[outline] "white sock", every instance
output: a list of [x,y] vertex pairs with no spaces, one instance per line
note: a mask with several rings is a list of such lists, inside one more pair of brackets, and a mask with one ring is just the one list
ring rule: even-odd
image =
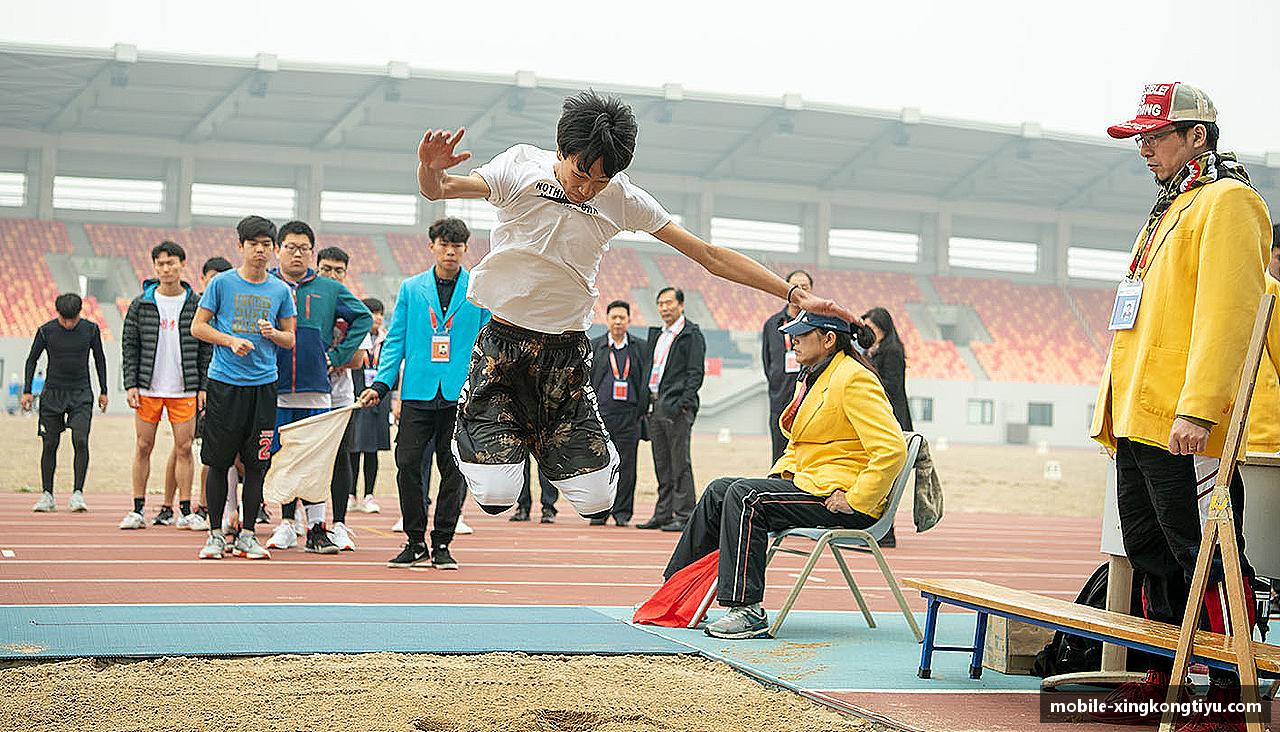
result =
[[325,519],[326,507],[324,503],[316,503],[318,504],[304,506],[309,528],[318,524],[323,523]]

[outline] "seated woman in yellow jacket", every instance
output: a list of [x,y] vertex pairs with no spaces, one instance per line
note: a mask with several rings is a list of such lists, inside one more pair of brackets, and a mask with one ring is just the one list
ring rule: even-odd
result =
[[803,312],[780,329],[792,336],[796,356],[802,366],[794,398],[779,420],[788,446],[766,478],[721,478],[709,483],[684,531],[665,571],[666,578],[716,549],[720,549],[717,600],[730,611],[705,629],[708,635],[729,639],[760,637],[767,633],[767,617],[760,605],[763,595],[768,533],[798,527],[866,528],[877,521],[885,509],[890,486],[906,461],[905,439],[871,363],[853,348],[850,324],[842,320]]

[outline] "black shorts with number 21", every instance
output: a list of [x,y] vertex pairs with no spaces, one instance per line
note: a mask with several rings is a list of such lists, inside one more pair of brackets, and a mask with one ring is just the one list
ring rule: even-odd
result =
[[245,464],[268,461],[275,429],[277,390],[275,382],[256,386],[238,386],[210,379],[208,383],[201,449],[201,461],[210,467],[224,469],[234,464],[235,457],[239,455]]

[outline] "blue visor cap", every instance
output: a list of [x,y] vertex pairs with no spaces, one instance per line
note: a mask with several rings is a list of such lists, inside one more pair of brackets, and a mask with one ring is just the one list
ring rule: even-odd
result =
[[822,315],[802,310],[797,317],[778,328],[782,332],[794,336],[798,336],[815,329],[820,329],[843,333],[852,333],[851,328],[848,322],[836,317]]

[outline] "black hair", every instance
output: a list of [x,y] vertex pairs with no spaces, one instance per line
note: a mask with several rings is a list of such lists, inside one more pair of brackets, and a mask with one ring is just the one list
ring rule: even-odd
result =
[[256,215],[250,215],[241,220],[236,227],[240,243],[242,244],[247,241],[253,241],[262,236],[269,236],[274,244],[277,240],[277,229],[274,223],[267,219]]
[[329,246],[320,250],[317,255],[317,262],[323,260],[337,261],[349,266],[350,258],[346,251],[336,246]]
[[437,238],[447,243],[464,244],[470,240],[471,233],[466,223],[461,219],[454,217],[446,217],[436,221],[429,227],[428,236],[433,243]]
[[577,156],[577,168],[587,173],[597,160],[602,160],[605,175],[611,178],[631,164],[634,154],[638,129],[635,117],[630,107],[617,97],[602,97],[590,90],[565,99],[557,129],[557,148],[563,157]]
[[1220,132],[1218,125],[1214,122],[1194,121],[1183,121],[1175,123],[1175,129],[1181,137],[1186,138],[1189,131],[1197,125],[1203,125],[1206,130],[1206,149],[1216,151],[1217,149]]
[[799,274],[803,274],[808,280],[811,287],[815,285],[813,277],[809,272],[801,269],[790,271],[784,278],[789,283],[793,276]]
[[833,333],[835,336],[835,350],[843,352],[879,377],[878,372],[866,355],[855,348],[853,344],[853,335],[838,331],[829,331],[825,329],[819,328],[823,333]]
[[685,297],[682,289],[671,286],[667,286],[659,290],[655,298],[655,302],[662,297],[663,294],[670,291],[674,293],[677,302],[683,304],[685,301]]
[[377,298],[373,297],[369,297],[362,300],[362,303],[369,309],[371,313],[385,313],[385,306],[383,302]]
[[626,301],[618,299],[609,303],[606,308],[606,314],[613,309],[619,307],[624,309],[630,317],[631,311],[630,304]]
[[229,270],[233,268],[232,264],[225,258],[220,256],[214,256],[205,261],[202,267],[202,276],[212,271],[220,273]]
[[306,236],[310,244],[314,247],[315,243],[315,235],[313,229],[305,222],[298,220],[294,220],[286,223],[280,227],[277,240],[278,243],[282,243],[288,234],[298,234]]
[[154,262],[161,254],[167,254],[178,258],[180,261],[185,262],[186,258],[185,250],[181,246],[174,242],[169,240],[165,240],[151,249],[151,258]]
[[[864,320],[869,320],[883,333],[883,339],[878,350],[898,350],[903,352],[905,358],[905,350],[890,313],[884,307],[875,307],[868,311],[862,316]],[[871,341],[874,343],[874,333]]]
[[83,302],[81,296],[75,293],[62,293],[55,299],[55,308],[59,316],[67,320],[77,317],[81,313]]
[[1272,226],[1272,238],[1271,247],[1274,248],[1280,247],[1280,222]]

